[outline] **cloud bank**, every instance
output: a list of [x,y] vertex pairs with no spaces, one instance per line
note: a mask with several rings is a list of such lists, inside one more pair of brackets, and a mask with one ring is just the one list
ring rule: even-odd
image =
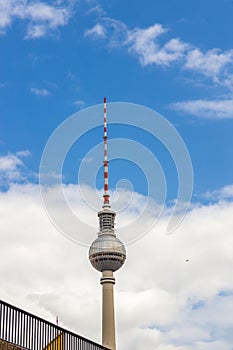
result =
[[[232,215],[233,203],[229,196],[232,192],[232,185],[214,194],[216,201],[212,204],[195,206],[187,215],[181,226],[171,235],[165,235],[168,217],[164,215],[159,222],[146,236],[127,247],[127,259],[125,265],[116,276],[116,299],[117,341],[119,349],[139,350],[143,348],[149,350],[159,349],[164,350],[195,350],[201,348],[205,350],[230,350],[232,345],[232,331],[233,279],[232,275],[233,263],[233,220]],[[2,299],[35,313],[53,322],[58,314],[61,325],[100,343],[101,289],[99,282],[100,275],[91,266],[88,260],[88,250],[68,240],[53,227],[42,206],[38,184],[26,184],[11,184],[7,191],[0,192],[0,210],[1,262],[0,266],[1,282],[0,290]],[[80,198],[77,185],[67,185],[64,189],[67,200],[73,203],[91,225],[92,235],[91,239],[95,239],[98,226],[96,212],[90,210]],[[138,206],[138,210],[128,212],[127,206],[124,212],[117,215],[117,224],[121,226],[128,214],[131,220],[136,219],[144,198],[142,196],[133,204]],[[17,159],[9,157],[1,163],[3,169],[14,169],[19,166]],[[142,220],[138,228],[142,230],[147,223]],[[96,193],[94,189],[90,189],[89,195],[95,197]]]

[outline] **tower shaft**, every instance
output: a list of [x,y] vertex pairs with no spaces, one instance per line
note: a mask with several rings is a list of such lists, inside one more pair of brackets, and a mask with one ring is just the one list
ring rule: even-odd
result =
[[114,305],[114,301],[113,286],[115,283],[115,279],[113,275],[113,272],[109,270],[106,270],[102,272],[102,279],[101,277],[100,282],[102,285],[102,342],[103,346],[104,346],[111,349],[111,350],[115,350],[116,348],[115,335],[115,328]]

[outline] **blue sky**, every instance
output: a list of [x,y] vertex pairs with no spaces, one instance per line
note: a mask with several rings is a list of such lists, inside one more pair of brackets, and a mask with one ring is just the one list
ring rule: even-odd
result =
[[[109,102],[131,102],[147,106],[164,115],[178,130],[186,143],[192,158],[195,175],[195,193],[216,189],[231,183],[232,173],[231,155],[232,93],[231,83],[232,78],[231,17],[233,6],[231,2],[215,0],[215,3],[191,1],[135,2],[133,8],[121,0],[116,3],[89,1],[71,2],[9,2],[8,6],[2,4],[1,43],[1,154],[27,149],[33,154],[26,162],[32,170],[37,172],[41,154],[48,137],[59,124],[69,116],[82,108],[101,103],[103,96],[107,96]],[[171,49],[165,47],[171,44],[175,46]]]
[[[12,262],[2,264],[0,270],[4,282],[0,289],[2,298],[52,320],[58,312],[64,325],[99,342],[99,295],[95,295],[97,274],[87,265],[86,250],[59,236],[44,213],[39,195],[38,176],[42,153],[51,134],[73,114],[95,105],[102,104],[104,95],[109,103],[109,119],[111,123],[111,102],[122,102],[138,104],[158,112],[174,126],[185,142],[192,161],[194,176],[194,188],[191,208],[183,223],[174,235],[166,236],[166,228],[170,212],[170,205],[176,197],[179,184],[174,160],[161,142],[145,130],[121,124],[109,124],[109,140],[120,138],[136,141],[150,151],[159,161],[167,182],[167,201],[164,215],[156,228],[143,240],[129,247],[129,260],[119,276],[119,286],[116,291],[119,325],[119,349],[140,350],[144,345],[149,350],[159,347],[163,350],[231,350],[233,341],[228,329],[233,326],[232,313],[232,273],[233,264],[232,253],[233,167],[232,160],[233,138],[233,52],[232,31],[233,2],[229,0],[147,0],[143,1],[59,0],[50,1],[32,0],[0,0],[0,40],[1,44],[0,65],[0,185],[1,239],[4,253],[14,254],[18,271]],[[97,208],[95,186],[101,192],[103,184],[101,162],[96,169],[96,184],[84,190],[96,209],[91,211],[76,191],[83,184],[76,181],[81,162],[88,167],[94,161],[88,153],[102,142],[102,126],[93,127],[73,144],[64,162],[63,175],[65,196],[76,215],[90,225],[90,229],[77,225],[77,229],[92,240],[97,226],[96,212]],[[110,162],[110,184],[112,198],[120,194],[113,190],[122,178],[132,183],[131,206],[127,207],[129,192],[121,193],[119,201],[123,209],[119,227],[129,227],[129,237],[133,236],[133,227],[128,224],[136,221],[148,194],[146,173],[130,160],[114,159]],[[152,221],[156,207],[153,201],[150,210],[137,226],[139,231]],[[138,259],[143,248],[148,259]],[[53,204],[56,212],[60,214],[58,202]],[[81,265],[82,269],[77,282],[77,271]],[[71,306],[77,302],[78,314]],[[142,282],[146,280],[148,285],[142,289]],[[88,302],[91,308],[82,309]],[[55,272],[58,265],[60,276]],[[184,263],[188,256],[190,264]],[[102,158],[102,147],[98,152]],[[129,316],[123,316],[126,309]],[[88,292],[82,288],[87,285]]]

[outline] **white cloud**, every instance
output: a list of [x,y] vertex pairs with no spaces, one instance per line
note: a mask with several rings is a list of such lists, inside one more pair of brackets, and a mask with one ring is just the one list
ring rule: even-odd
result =
[[95,26],[90,29],[85,31],[84,34],[84,36],[89,37],[87,36],[97,38],[99,38],[97,37],[104,38],[106,37],[106,32],[104,26],[100,24],[96,24]]
[[184,53],[187,49],[188,45],[180,41],[180,39],[175,38],[168,41],[163,45],[162,45],[157,42],[157,38],[166,32],[166,29],[159,24],[156,24],[146,29],[136,29],[128,32],[128,37],[129,51],[137,55],[142,65],[144,66],[154,64],[167,66],[173,62],[178,60],[182,58]]
[[95,38],[105,38],[109,46],[113,48],[126,48],[129,53],[137,57],[142,66],[154,65],[161,66],[171,66],[175,64],[179,66],[181,70],[188,70],[200,74],[200,76],[210,79],[216,84],[232,89],[232,75],[231,71],[233,63],[233,49],[226,50],[222,50],[218,48],[203,50],[202,51],[191,43],[185,42],[181,38],[171,37],[167,28],[157,23],[146,28],[134,28],[130,29],[126,24],[120,21],[109,18],[102,18],[102,21],[97,24],[92,28],[86,31],[86,35]]
[[47,96],[51,95],[51,94],[48,89],[44,88],[40,89],[41,88],[31,88],[30,90],[32,94],[36,95],[37,96]]
[[225,87],[230,90],[231,93],[233,90],[233,74],[227,71],[224,77],[222,78],[224,79],[219,80],[218,83],[224,87]]
[[23,165],[22,161],[19,158],[12,154],[10,154],[6,156],[1,156],[0,159],[0,171],[10,171],[18,169],[16,168]]
[[93,14],[97,15],[102,16],[106,13],[105,12],[102,7],[98,4],[96,5],[95,5],[88,10],[87,13],[88,14]]
[[178,102],[171,104],[170,107],[176,110],[185,114],[189,114],[205,119],[233,119],[233,99],[224,99],[222,100],[194,100]]
[[47,33],[48,30],[46,26],[42,24],[32,24],[34,25],[29,25],[27,29],[27,36],[26,34],[25,39],[34,39],[44,37]]
[[220,201],[223,200],[232,200],[233,198],[233,185],[227,185],[222,188],[218,190],[210,191],[207,192],[203,194],[203,197],[210,200]]
[[58,6],[55,1],[53,5],[49,5],[44,2],[40,1],[12,0],[0,0],[0,29],[2,33],[7,31],[7,28],[12,24],[15,19],[19,19],[24,20],[28,22],[28,26],[27,31],[25,38],[28,39],[38,38],[52,33],[60,27],[66,25],[71,15],[69,5],[65,6]]
[[76,106],[80,108],[84,106],[86,103],[82,100],[76,100],[73,104]]
[[[169,34],[168,29],[158,23],[146,28],[136,28],[130,29],[125,23],[109,18],[105,18],[94,27],[86,32],[90,37],[97,38],[104,38],[111,48],[124,48],[138,59],[142,66],[152,66],[171,67],[175,65],[183,71],[190,71],[201,77],[203,86],[210,81],[216,86],[225,88],[228,91],[232,91],[233,73],[232,75],[233,61],[233,49],[223,50],[216,48],[205,50],[201,50],[190,43],[185,42],[178,38],[168,38]],[[233,119],[233,101],[231,97],[225,98],[191,100],[178,102],[171,104],[171,107],[180,112],[208,119]]]
[[0,27],[2,32],[6,27],[10,25],[11,21],[11,14],[12,8],[14,4],[13,1],[7,1],[1,0],[0,3]]
[[20,150],[22,151],[17,151],[16,154],[17,156],[22,157],[27,157],[31,155],[31,152],[28,150]]
[[186,60],[184,67],[188,69],[193,70],[216,80],[217,81],[220,73],[223,69],[227,67],[227,65],[232,64],[233,60],[233,49],[229,50],[223,51],[219,49],[212,49],[207,51],[203,53],[198,48],[194,48],[196,49],[191,50],[187,53]]
[[24,181],[31,178],[35,176],[36,175],[32,172],[28,170],[21,158],[26,157],[30,155],[30,151],[26,150],[22,150],[24,151],[19,151],[15,154],[9,153],[10,154],[4,156],[0,156],[0,174],[1,188],[9,185],[10,183],[15,182],[19,182]]
[[[127,259],[125,265],[116,275],[115,293],[118,349],[139,350],[143,349],[152,350],[156,348],[163,350],[195,350],[200,347],[207,350],[229,349],[232,345],[231,334],[227,331],[233,327],[232,312],[232,295],[227,291],[232,290],[233,280],[232,272],[233,266],[233,218],[232,214],[233,203],[220,201],[212,205],[195,207],[187,215],[183,223],[174,234],[166,236],[167,217],[163,217],[152,231],[134,244],[127,247]],[[1,283],[0,288],[1,298],[5,300],[55,322],[55,316],[59,316],[60,324],[65,326],[87,337],[100,342],[101,290],[99,283],[99,274],[90,266],[87,249],[74,244],[58,233],[48,219],[41,205],[39,189],[37,185],[11,185],[8,191],[0,193],[0,215],[1,263],[0,267]],[[80,198],[73,185],[67,185],[64,189],[83,213],[88,222],[97,224],[96,211],[91,212]],[[128,213],[131,217],[140,211],[141,201],[138,201],[138,211]],[[142,219],[138,226],[138,230],[143,230],[145,223]],[[95,240],[97,229],[91,228],[92,232],[91,236]],[[121,223],[122,218],[120,212],[117,216],[117,222]],[[96,196],[95,190],[90,190],[90,195]],[[127,207],[123,213],[127,216]],[[75,230],[81,230],[78,225]],[[14,259],[7,258],[14,255]]]
[[167,66],[171,64],[174,61],[181,59],[185,51],[188,49],[189,45],[176,38],[169,40],[162,45],[159,41],[160,37],[167,32],[167,29],[160,24],[156,24],[144,29],[138,28],[130,29],[122,22],[108,18],[104,18],[103,23],[98,23],[92,28],[86,31],[85,35],[92,36],[93,38],[100,37],[104,38],[108,37],[109,45],[112,47],[126,47],[130,53],[136,55],[143,66],[154,64],[158,65]]

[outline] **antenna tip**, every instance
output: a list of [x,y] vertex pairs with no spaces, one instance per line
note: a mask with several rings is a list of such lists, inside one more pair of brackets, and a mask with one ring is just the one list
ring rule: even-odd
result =
[[104,97],[104,103],[106,103],[106,97]]

